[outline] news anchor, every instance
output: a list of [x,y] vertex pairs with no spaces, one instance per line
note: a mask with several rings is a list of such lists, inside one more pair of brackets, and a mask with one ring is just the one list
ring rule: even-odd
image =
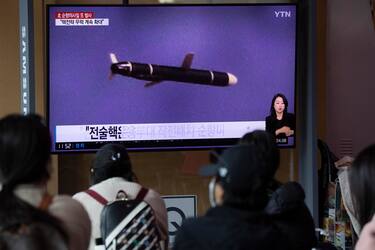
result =
[[270,115],[266,117],[266,130],[276,136],[276,138],[286,138],[294,135],[295,129],[295,115],[291,113],[288,113],[288,101],[286,97],[282,93],[277,93],[273,98],[271,104],[270,111]]

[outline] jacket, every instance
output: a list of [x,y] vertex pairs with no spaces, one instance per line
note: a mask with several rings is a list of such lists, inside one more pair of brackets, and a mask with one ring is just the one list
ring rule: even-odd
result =
[[280,232],[290,244],[292,249],[304,250],[311,249],[317,245],[317,241],[315,231],[314,221],[307,207],[304,202],[305,194],[300,184],[293,182],[288,182],[274,191],[268,203],[265,208],[265,213],[269,215]]
[[[60,220],[69,237],[69,250],[85,250],[88,248],[90,241],[91,223],[88,214],[83,206],[77,201],[66,195],[54,195],[51,203],[48,208],[48,212]],[[30,184],[23,184],[14,189],[15,195],[22,200],[35,207],[39,206],[46,191],[46,187]]]
[[195,250],[193,249],[206,250],[213,249],[218,250],[222,249],[231,250],[243,250],[247,249],[254,250],[261,250],[290,249],[285,243],[283,239],[267,216],[262,212],[248,211],[225,206],[220,206],[209,209],[205,216],[194,219],[187,219],[183,224],[177,233],[174,245],[174,250]]

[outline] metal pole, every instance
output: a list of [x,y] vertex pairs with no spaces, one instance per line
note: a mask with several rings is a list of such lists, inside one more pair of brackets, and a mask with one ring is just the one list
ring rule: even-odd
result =
[[299,152],[299,165],[300,181],[306,193],[306,203],[309,208],[312,215],[313,215],[316,226],[318,226],[318,182],[317,169],[318,169],[316,156],[317,152],[317,135],[316,126],[317,122],[316,115],[316,0],[306,0],[301,2],[299,23],[301,24],[299,31],[300,31],[301,46],[299,48],[300,55],[299,58],[300,71],[298,96],[299,102],[300,133]]
[[34,40],[33,17],[33,0],[19,0],[19,7],[20,29],[20,74],[21,96],[21,113],[26,114],[35,112],[35,88],[34,65]]

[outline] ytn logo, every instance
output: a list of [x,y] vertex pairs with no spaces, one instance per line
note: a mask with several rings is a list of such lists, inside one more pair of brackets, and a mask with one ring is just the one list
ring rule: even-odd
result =
[[275,12],[275,17],[278,18],[290,18],[291,16],[291,11],[275,11],[274,14]]

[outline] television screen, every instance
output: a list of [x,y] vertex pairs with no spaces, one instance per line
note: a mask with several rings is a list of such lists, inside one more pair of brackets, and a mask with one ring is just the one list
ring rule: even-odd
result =
[[105,143],[114,142],[122,143],[131,150],[183,149],[225,147],[233,144],[246,133],[258,129],[266,129],[276,135],[278,144],[284,147],[293,147],[295,131],[296,31],[296,5],[247,5],[165,5],[71,6],[51,5],[47,6],[48,20],[47,51],[48,121],[53,140],[52,152],[95,151]]

